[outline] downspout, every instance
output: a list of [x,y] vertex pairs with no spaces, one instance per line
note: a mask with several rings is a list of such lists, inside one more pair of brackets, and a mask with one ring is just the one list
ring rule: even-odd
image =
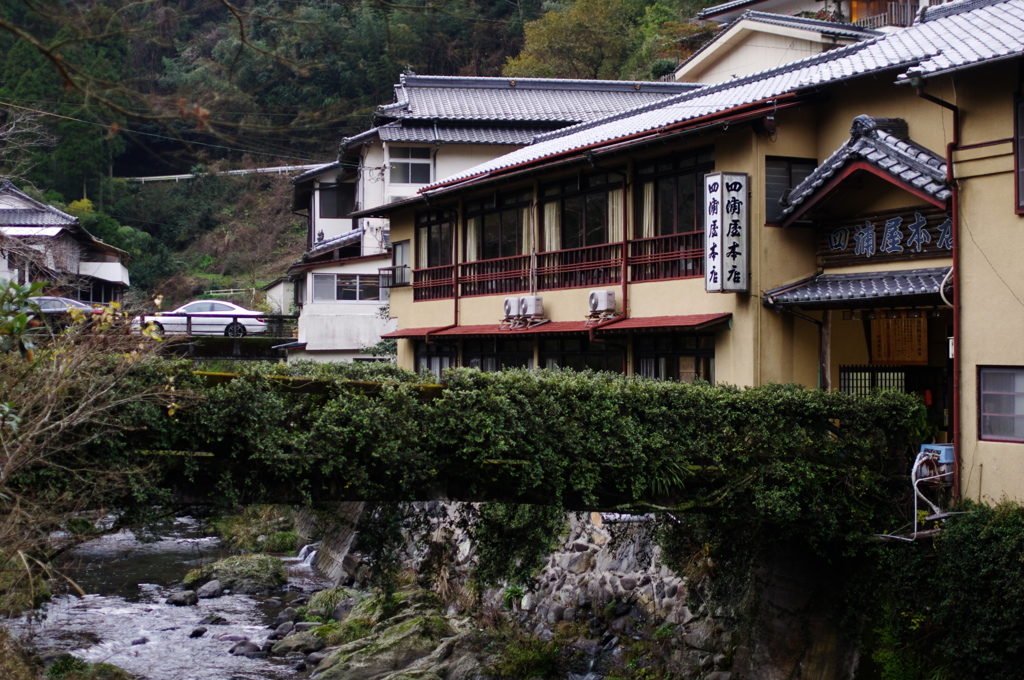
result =
[[961,368],[960,334],[961,314],[961,304],[959,266],[960,253],[959,248],[959,189],[954,177],[953,153],[960,145],[960,108],[955,105],[924,92],[924,79],[912,83],[919,97],[951,111],[953,119],[953,131],[952,140],[946,145],[946,179],[951,191],[951,221],[953,304],[953,398],[952,416],[953,422],[954,463],[953,502],[959,501],[961,493],[960,449],[963,443],[960,436]]

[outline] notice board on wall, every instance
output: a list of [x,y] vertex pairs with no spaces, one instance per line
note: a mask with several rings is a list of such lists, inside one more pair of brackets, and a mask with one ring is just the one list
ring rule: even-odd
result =
[[871,358],[873,364],[927,365],[928,361],[927,332],[927,318],[921,317],[877,318],[871,320]]

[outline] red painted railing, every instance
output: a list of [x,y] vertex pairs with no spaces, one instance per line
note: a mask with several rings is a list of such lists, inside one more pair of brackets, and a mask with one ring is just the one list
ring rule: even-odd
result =
[[452,264],[443,266],[414,270],[413,275],[414,300],[434,300],[454,297],[454,277],[455,269]]
[[530,255],[523,255],[464,263],[460,265],[459,281],[461,295],[483,295],[526,292],[530,290]]
[[410,285],[410,267],[405,265],[391,267],[379,268],[380,284],[380,288],[391,288]]
[[537,273],[538,289],[547,290],[604,285],[621,282],[622,248],[620,243],[610,244],[543,253],[537,254]]
[[703,232],[668,235],[629,242],[628,262],[630,273],[630,280],[634,282],[663,280],[689,277],[704,276],[704,245]]

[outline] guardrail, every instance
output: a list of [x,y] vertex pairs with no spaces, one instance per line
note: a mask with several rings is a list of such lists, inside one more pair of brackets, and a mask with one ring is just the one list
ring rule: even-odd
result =
[[[285,315],[261,314],[257,315],[235,314],[205,314],[165,313],[137,317],[140,324],[156,323],[163,327],[165,335],[223,335],[229,337],[243,337],[247,335],[284,339],[292,338],[297,328],[298,315]],[[258,320],[266,326],[264,330],[251,333],[239,320],[246,320]],[[162,319],[184,318],[186,323],[182,333],[177,329],[178,324],[161,324]],[[246,330],[239,331],[239,327]]]

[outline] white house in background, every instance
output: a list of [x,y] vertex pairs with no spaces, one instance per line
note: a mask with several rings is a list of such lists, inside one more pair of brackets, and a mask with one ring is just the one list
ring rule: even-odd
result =
[[0,188],[0,278],[16,281],[21,284],[40,281],[53,282],[52,290],[47,291],[86,302],[103,303],[120,300],[129,283],[129,274],[122,261],[127,253],[97,239],[82,228],[75,217],[33,199],[18,189],[9,181],[4,181]]
[[[531,143],[535,135],[658,102],[698,87],[687,83],[423,76],[407,73],[395,87],[395,102],[376,109],[373,128],[341,142],[338,160],[302,174],[294,179],[293,210],[308,214],[307,252],[289,270],[300,315],[297,341],[284,346],[290,359],[339,360],[370,360],[373,356],[361,351],[397,327],[386,311],[390,286],[410,285],[410,242],[390,243],[387,219],[347,217],[350,213],[412,198],[424,186]],[[451,246],[440,232],[435,247],[440,251]]]
[[709,84],[741,77],[831,49],[881,35],[881,31],[852,24],[747,10],[740,14],[710,41],[679,66],[675,73],[676,80],[683,82]]
[[721,32],[677,68],[674,79],[683,82],[709,84],[745,76],[838,47],[868,39],[912,25],[919,20],[921,12],[930,5],[942,4],[942,0],[911,0],[907,2],[892,2],[888,0],[734,0],[699,11],[697,19],[717,22],[723,25]]

